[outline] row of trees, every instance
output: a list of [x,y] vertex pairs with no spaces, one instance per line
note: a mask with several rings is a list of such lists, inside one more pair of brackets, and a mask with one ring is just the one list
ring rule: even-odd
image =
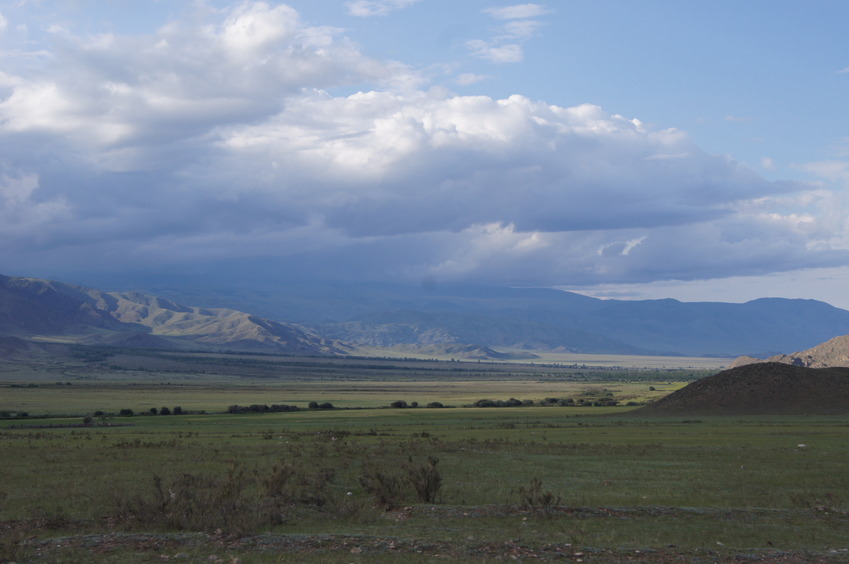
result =
[[532,400],[520,400],[515,398],[511,398],[507,400],[502,400],[482,399],[475,402],[471,407],[511,407],[532,406],[536,405],[541,406],[587,407],[592,406],[596,407],[601,406],[615,406],[620,403],[612,397],[602,397],[598,398],[581,398],[577,399],[569,398],[545,398],[536,402]]
[[[186,413],[180,405],[173,408],[165,407],[158,408],[153,407],[148,410],[147,414],[154,415],[181,415]],[[119,416],[134,416],[135,414],[134,410],[127,408],[123,408],[118,413]],[[98,410],[93,413],[93,417],[101,417],[113,415],[113,414]]]
[[[289,412],[302,410],[303,408],[294,405],[280,404],[274,404],[270,405],[264,404],[253,404],[248,406],[232,405],[229,406],[227,412],[233,414],[256,413],[279,412]],[[311,401],[308,405],[308,409],[334,409],[334,405],[329,402],[319,403],[315,401]]]

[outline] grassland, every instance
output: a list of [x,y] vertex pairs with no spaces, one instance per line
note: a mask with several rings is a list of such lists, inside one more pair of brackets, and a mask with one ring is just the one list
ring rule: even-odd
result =
[[[702,374],[692,370],[457,363],[364,359],[296,359],[234,356],[181,358],[156,353],[145,357],[110,350],[108,355],[81,354],[50,364],[35,361],[3,365],[0,408],[10,416],[0,421],[3,479],[0,483],[0,562],[142,562],[169,560],[188,562],[392,562],[533,560],[664,562],[843,561],[848,560],[849,448],[846,417],[732,417],[648,419],[632,415],[633,407],[462,407],[479,398],[614,397],[622,403],[643,401],[667,392]],[[304,408],[294,412],[229,414],[226,406],[283,403]],[[388,409],[389,402],[401,399],[423,405],[435,400],[454,408]],[[188,415],[151,415],[148,408],[179,405]],[[309,401],[329,401],[341,409],[305,409]],[[118,416],[119,409],[133,409],[135,416]]]

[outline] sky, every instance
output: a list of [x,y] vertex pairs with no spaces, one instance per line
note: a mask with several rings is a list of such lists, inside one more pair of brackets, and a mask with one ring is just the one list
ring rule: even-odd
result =
[[94,280],[121,272],[124,276],[261,269],[263,276],[432,283],[455,282],[560,288],[600,297],[635,299],[670,297],[687,301],[743,301],[767,296],[816,299],[849,309],[849,38],[849,4],[843,0],[792,1],[560,0],[520,3],[468,0],[293,0],[286,2],[191,0],[10,0],[0,3],[0,274]]

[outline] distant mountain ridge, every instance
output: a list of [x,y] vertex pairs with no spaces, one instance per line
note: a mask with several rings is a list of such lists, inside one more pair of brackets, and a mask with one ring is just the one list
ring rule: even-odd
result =
[[329,338],[370,346],[431,346],[435,343],[472,343],[494,348],[582,353],[705,356],[732,358],[749,355],[763,358],[808,348],[835,336],[849,333],[849,312],[816,300],[763,298],[744,303],[682,302],[671,299],[634,301],[598,299],[556,289],[495,287],[449,284],[406,285],[383,283],[277,283],[271,278],[254,277],[225,285],[195,279],[189,287],[179,281],[160,281],[155,292],[189,303],[226,306],[272,318],[308,325]]
[[260,276],[245,277],[238,287],[215,287],[199,279],[194,285],[169,289],[167,282],[136,292],[107,292],[82,286],[37,279],[0,276],[0,335],[136,347],[168,348],[192,346],[277,351],[293,354],[379,354],[380,349],[469,358],[533,358],[534,352],[733,357],[745,355],[762,358],[807,349],[836,336],[849,334],[849,312],[815,300],[764,298],[744,303],[686,303],[670,299],[637,301],[603,300],[553,289],[438,285],[279,283]]
[[225,308],[188,307],[169,300],[137,292],[106,292],[90,288],[34,278],[0,276],[0,334],[5,336],[57,342],[155,348],[177,348],[204,347],[249,349],[301,354],[323,354],[344,352],[344,348],[321,337],[310,330]]

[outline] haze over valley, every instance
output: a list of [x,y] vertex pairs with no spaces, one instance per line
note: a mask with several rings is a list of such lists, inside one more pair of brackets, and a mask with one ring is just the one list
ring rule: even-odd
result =
[[624,301],[601,300],[558,290],[458,286],[418,287],[383,285],[312,286],[292,287],[249,300],[250,293],[241,294],[238,301],[246,311],[212,305],[218,300],[229,306],[227,297],[209,293],[198,306],[139,292],[111,292],[39,279],[0,276],[0,335],[40,341],[166,349],[200,347],[209,350],[249,350],[291,354],[322,355],[379,354],[380,350],[471,359],[530,359],[547,352],[597,354],[737,357],[742,355],[765,357],[796,352],[849,332],[849,312],[812,300],[763,299],[742,304],[684,303],[673,300]]

